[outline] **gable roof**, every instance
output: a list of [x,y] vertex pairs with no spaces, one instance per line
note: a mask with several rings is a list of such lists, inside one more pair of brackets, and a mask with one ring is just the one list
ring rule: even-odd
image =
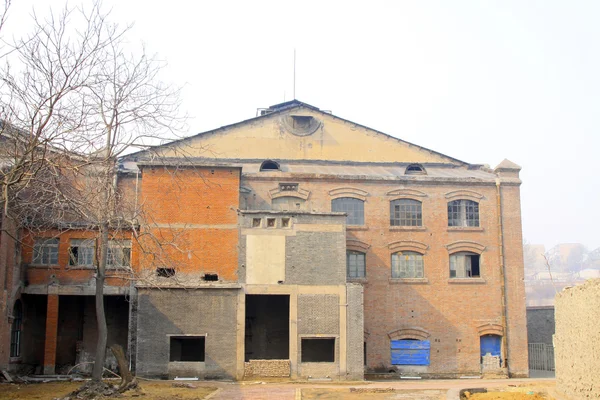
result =
[[[342,122],[370,131],[385,138],[415,149],[416,150],[424,151],[444,159],[453,164],[468,166],[471,164],[436,151],[415,144],[366,126],[335,115],[330,112],[322,110],[310,104],[295,99],[290,101],[273,105],[267,108],[259,108],[255,117],[183,138],[157,146],[153,146],[148,149],[132,153],[123,157],[124,160],[133,160],[142,158],[146,155],[151,155],[161,150],[176,147],[192,141],[198,139],[246,125],[250,125],[259,121],[268,119],[278,115],[286,113],[294,109],[307,109],[313,112],[321,114]],[[274,159],[280,158],[275,155]]]

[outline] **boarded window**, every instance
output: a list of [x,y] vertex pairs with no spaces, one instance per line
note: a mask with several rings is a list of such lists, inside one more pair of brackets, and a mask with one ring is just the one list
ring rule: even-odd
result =
[[366,275],[366,268],[365,253],[354,251],[349,250],[347,253],[347,278],[364,278]]
[[406,339],[408,340],[391,340],[391,361],[392,365],[430,365],[430,342],[427,340],[423,341]]
[[34,245],[33,254],[33,258],[32,263],[36,265],[58,265],[58,253],[59,239],[36,239]]
[[409,199],[399,199],[390,202],[390,226],[422,226],[422,204],[420,201]]
[[424,268],[423,255],[415,252],[405,251],[407,252],[400,252],[392,254],[392,278],[424,278]]
[[301,343],[301,362],[335,362],[335,338],[302,338]]
[[364,201],[359,199],[351,198],[340,198],[332,200],[332,212],[343,212],[347,213],[347,225],[364,225]]
[[466,252],[461,252],[450,255],[450,278],[463,278],[480,277],[480,255],[474,253]]
[[479,227],[479,205],[477,202],[469,200],[456,200],[448,203],[448,227]]
[[205,362],[205,336],[194,336],[190,337],[186,336],[184,337],[170,337],[170,361],[195,362]]
[[69,265],[74,266],[90,266],[94,265],[95,247],[93,239],[70,239],[69,256]]

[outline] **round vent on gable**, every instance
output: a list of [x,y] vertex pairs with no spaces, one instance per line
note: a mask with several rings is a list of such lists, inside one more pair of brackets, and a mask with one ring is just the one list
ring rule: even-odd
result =
[[321,126],[321,122],[312,116],[304,115],[289,114],[281,117],[281,121],[286,131],[293,134],[297,136],[307,136],[313,134]]

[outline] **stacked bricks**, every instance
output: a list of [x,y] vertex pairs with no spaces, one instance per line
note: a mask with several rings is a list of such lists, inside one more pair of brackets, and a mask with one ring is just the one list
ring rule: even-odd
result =
[[251,360],[245,363],[245,378],[258,377],[290,377],[290,360]]

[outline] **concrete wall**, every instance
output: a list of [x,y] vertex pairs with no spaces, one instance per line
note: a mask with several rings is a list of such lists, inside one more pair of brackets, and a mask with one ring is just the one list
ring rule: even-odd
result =
[[600,386],[598,382],[598,370],[600,370],[600,320],[600,279],[588,280],[584,285],[565,289],[556,296],[555,301],[556,332],[554,337],[557,389],[576,399],[588,398],[600,399]]
[[[205,335],[205,361],[202,370],[196,364],[187,372],[202,378],[228,378],[232,379],[236,377],[237,347],[236,343],[237,333],[237,312],[238,290],[216,289],[186,290],[176,289],[139,289],[138,294],[137,327],[137,357],[136,369],[139,376],[166,378],[169,374],[169,335]],[[176,373],[186,372],[179,365]]]
[[539,307],[527,307],[527,321],[528,343],[538,343],[553,344],[553,336],[555,332],[555,313],[554,306],[541,306]]

